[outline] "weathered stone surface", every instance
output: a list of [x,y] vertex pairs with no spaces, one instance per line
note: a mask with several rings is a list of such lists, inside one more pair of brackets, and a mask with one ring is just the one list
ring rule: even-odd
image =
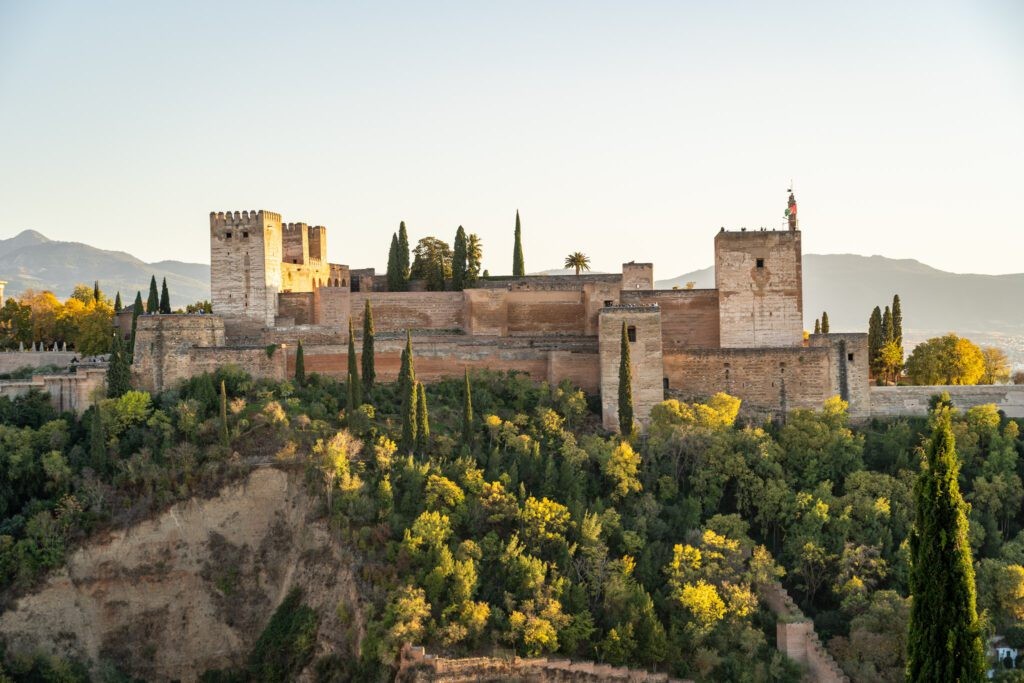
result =
[[600,316],[599,346],[602,407],[602,421],[605,429],[618,431],[618,405],[622,326],[624,323],[635,341],[631,341],[630,354],[632,374],[632,394],[635,418],[642,428],[646,426],[651,408],[664,399],[661,316],[658,306],[630,305],[621,305],[602,309]]
[[944,392],[948,392],[954,405],[961,410],[984,404],[993,404],[1010,418],[1024,418],[1024,385],[980,385],[978,386],[913,386],[883,387],[873,386],[869,388],[872,415],[881,417],[918,416],[926,414],[931,397]]

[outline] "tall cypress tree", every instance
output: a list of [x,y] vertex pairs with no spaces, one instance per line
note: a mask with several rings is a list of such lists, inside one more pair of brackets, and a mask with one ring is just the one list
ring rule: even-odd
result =
[[346,410],[350,413],[356,410],[360,403],[356,394],[354,381],[351,373],[348,373],[346,377]]
[[227,414],[227,400],[226,385],[223,379],[220,388],[220,402],[221,440],[223,446],[226,450],[230,448],[230,439]]
[[886,306],[883,313],[882,320],[882,346],[894,340],[894,333],[893,320],[890,308]]
[[171,307],[169,297],[169,292],[166,280],[166,276],[162,279],[162,283],[159,307],[160,313],[165,314],[171,314]]
[[903,349],[903,338],[902,315],[900,298],[897,293],[893,298],[891,313],[892,314],[893,334],[893,340],[902,352]]
[[151,314],[158,313],[160,304],[159,299],[159,295],[155,278],[155,274],[151,278],[149,293],[146,306],[146,313]]
[[878,375],[880,371],[880,353],[881,349],[884,344],[883,338],[882,317],[880,307],[876,306],[872,312],[869,320],[868,335],[868,344],[869,366],[873,374]]
[[368,298],[364,307],[362,357],[362,388],[365,393],[369,393],[372,389],[375,382],[375,361],[374,338],[375,333],[371,306]]
[[107,397],[112,398],[118,398],[131,389],[130,364],[120,331],[119,329],[114,332],[107,372]]
[[389,291],[401,291],[401,286],[402,280],[400,272],[399,251],[399,244],[397,234],[393,233],[389,252],[386,278]]
[[911,682],[926,681],[976,682],[985,680],[985,665],[980,628],[976,611],[975,578],[969,541],[965,502],[959,490],[958,477],[959,466],[952,429],[948,395],[944,395],[933,412],[931,442],[915,487],[916,520],[910,535],[911,564],[910,589],[913,596],[907,645],[907,680]]
[[94,301],[98,303],[101,301],[101,296],[102,296],[98,280],[94,280],[94,287],[93,291]]
[[114,308],[115,314],[121,311],[123,307],[122,301],[121,299],[120,292],[118,291],[115,299]]
[[428,450],[430,435],[429,417],[425,387],[421,382],[417,382],[417,402],[418,406],[417,413],[417,449],[421,456],[426,456]]
[[525,268],[523,251],[521,237],[521,225],[519,212],[516,210],[516,217],[514,239],[513,270],[512,277],[525,277]]
[[828,316],[827,311],[823,311],[821,319],[821,334],[828,334],[830,329],[829,320]]
[[634,415],[631,382],[632,378],[630,349],[626,323],[623,321],[621,331],[620,359],[619,372],[618,414],[620,434],[629,437],[634,431]]
[[398,291],[407,291],[410,274],[410,248],[407,230],[403,220],[400,224],[398,236],[398,258],[399,272],[401,279],[401,289]]
[[107,460],[107,452],[105,431],[98,404],[91,407],[92,415],[90,422],[90,465],[96,473],[102,472],[106,468]]
[[816,319],[814,325],[814,334],[820,334],[821,332],[821,324],[820,319]]
[[399,381],[400,393],[402,397],[401,413],[402,417],[402,428],[401,447],[405,453],[411,453],[416,449],[418,429],[417,419],[419,412],[417,397],[417,386],[411,342],[411,335],[407,334],[407,343],[406,348],[403,352],[403,366]]
[[354,327],[352,319],[350,318],[349,323],[348,364],[348,369],[349,381],[351,385],[352,396],[354,403],[348,407],[352,409],[358,408],[362,403],[362,388],[359,375],[354,336]]
[[471,446],[473,438],[473,412],[471,388],[468,367],[465,371],[464,403],[462,433],[462,440],[464,445]]
[[298,343],[295,360],[295,381],[299,386],[303,386],[305,383],[304,352],[301,340],[299,340]]
[[452,286],[454,291],[462,291],[466,283],[468,268],[467,253],[467,237],[464,228],[460,225],[458,228],[454,241],[452,261]]
[[129,345],[129,354],[133,359],[135,346],[137,323],[137,319],[143,312],[143,305],[140,291],[138,291],[133,305],[133,307],[130,342]]

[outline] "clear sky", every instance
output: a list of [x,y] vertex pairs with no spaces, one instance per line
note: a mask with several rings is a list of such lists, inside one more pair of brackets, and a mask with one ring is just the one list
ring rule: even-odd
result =
[[211,210],[271,209],[287,220],[326,224],[331,261],[384,269],[391,234],[404,218],[414,240],[432,234],[451,241],[459,223],[484,239],[484,265],[494,274],[510,272],[515,209],[522,212],[527,270],[558,267],[569,251],[589,254],[595,270],[617,270],[623,260],[653,261],[659,279],[711,264],[713,234],[720,227],[779,227],[791,177],[798,195],[805,253],[858,253],[914,258],[952,272],[1024,272],[1024,2],[979,0],[956,2],[467,2],[463,3],[63,2],[0,0],[0,239],[31,227],[50,237],[128,251],[146,260],[208,261],[208,215]]

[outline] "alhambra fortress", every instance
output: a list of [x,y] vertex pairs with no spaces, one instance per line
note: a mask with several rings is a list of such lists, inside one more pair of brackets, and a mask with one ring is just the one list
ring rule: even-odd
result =
[[[795,408],[819,408],[827,398],[838,395],[848,402],[851,419],[926,414],[930,396],[947,390],[960,408],[992,402],[1010,417],[1024,417],[1024,386],[886,387],[870,385],[866,333],[804,334],[801,236],[792,193],[788,223],[783,230],[720,230],[714,235],[715,289],[655,289],[652,263],[623,263],[621,273],[484,278],[463,291],[426,292],[422,282],[412,281],[408,292],[390,292],[373,270],[328,263],[326,227],[282,222],[280,214],[262,210],[210,213],[212,315],[140,315],[132,371],[135,387],[158,392],[194,375],[231,363],[258,377],[282,380],[293,375],[298,341],[303,343],[305,370],[343,379],[346,375],[349,321],[353,323],[358,351],[366,302],[374,316],[377,377],[384,381],[396,379],[407,331],[413,338],[418,379],[429,382],[475,369],[517,371],[553,384],[566,380],[601,398],[603,422],[608,429],[616,429],[621,330],[625,324],[631,345],[634,412],[643,426],[653,406],[669,397],[698,401],[722,390],[742,399],[744,412],[751,417],[779,416]],[[0,382],[0,395],[16,395],[34,388],[48,392],[57,409],[83,411],[105,378],[102,368],[80,366],[77,373]],[[67,364],[72,355],[54,351],[0,354],[0,372],[26,365]],[[130,329],[130,315],[121,315],[120,324]]]

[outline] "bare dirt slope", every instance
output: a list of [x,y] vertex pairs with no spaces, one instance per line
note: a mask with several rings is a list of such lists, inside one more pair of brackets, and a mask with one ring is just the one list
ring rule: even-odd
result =
[[35,593],[22,598],[0,618],[0,634],[11,652],[46,652],[98,662],[105,659],[146,680],[194,680],[205,670],[241,663],[278,604],[293,586],[305,588],[305,601],[321,614],[319,654],[347,652],[362,632],[352,554],[334,542],[325,522],[315,519],[316,500],[307,494],[300,475],[266,467],[255,471],[241,483],[225,487],[216,498],[180,503],[160,516],[83,547]]

